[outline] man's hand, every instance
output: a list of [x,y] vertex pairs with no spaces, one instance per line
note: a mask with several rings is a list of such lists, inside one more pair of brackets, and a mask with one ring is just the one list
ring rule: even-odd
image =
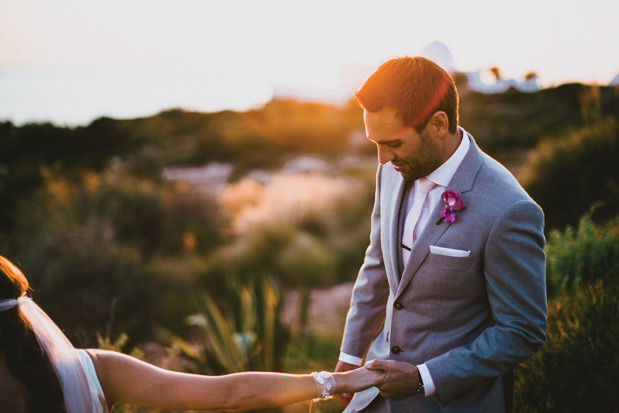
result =
[[418,369],[416,366],[408,363],[391,360],[384,360],[376,359],[365,364],[366,368],[373,370],[385,370],[385,378],[382,384],[378,385],[381,395],[385,398],[389,399],[400,400],[410,396],[416,393],[418,384],[420,381],[420,377]]
[[[358,368],[358,366],[340,361],[336,364],[335,372],[343,372],[352,370]],[[346,406],[349,404],[353,397],[353,393],[342,393],[336,395],[339,400]]]

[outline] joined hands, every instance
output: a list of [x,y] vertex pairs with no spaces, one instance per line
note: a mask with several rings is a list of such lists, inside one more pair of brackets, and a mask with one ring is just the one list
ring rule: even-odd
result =
[[377,359],[366,363],[365,368],[372,370],[382,370],[385,375],[382,383],[376,386],[379,388],[381,396],[388,399],[401,400],[418,393],[418,388],[417,383],[420,383],[420,374],[418,369],[415,365],[403,362],[392,360],[383,360]]
[[[392,360],[383,360],[377,359],[369,361],[365,365],[365,369],[375,372],[381,373],[382,380],[374,384],[379,390],[382,397],[395,400],[400,400],[418,393],[416,384],[420,382],[420,375],[418,369],[415,365],[403,362]],[[335,369],[336,372],[341,372],[350,371],[355,369],[362,370],[357,366],[339,361]],[[345,405],[348,405],[352,399],[354,393],[342,393],[337,395],[338,399]]]

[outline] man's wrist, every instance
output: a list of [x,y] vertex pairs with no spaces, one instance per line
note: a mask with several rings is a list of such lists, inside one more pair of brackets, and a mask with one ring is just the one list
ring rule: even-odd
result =
[[417,366],[419,373],[420,379],[423,383],[423,390],[426,397],[434,395],[436,393],[436,389],[433,380],[427,367],[425,363]]

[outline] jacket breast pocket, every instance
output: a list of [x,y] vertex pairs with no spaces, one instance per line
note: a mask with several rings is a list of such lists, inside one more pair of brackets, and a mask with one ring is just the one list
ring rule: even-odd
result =
[[456,257],[441,255],[430,253],[428,256],[428,265],[434,265],[454,269],[466,269],[471,267],[472,261],[472,256],[464,257]]

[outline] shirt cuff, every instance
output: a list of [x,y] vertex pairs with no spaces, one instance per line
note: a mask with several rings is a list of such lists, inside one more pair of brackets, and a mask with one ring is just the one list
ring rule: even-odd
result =
[[436,389],[427,366],[426,367],[425,363],[417,366],[419,373],[424,385],[424,392],[426,397],[434,395],[436,393]]
[[347,354],[343,352],[340,352],[339,359],[339,361],[346,362],[344,363],[352,364],[357,366],[361,366],[362,363],[362,359],[358,357]]

